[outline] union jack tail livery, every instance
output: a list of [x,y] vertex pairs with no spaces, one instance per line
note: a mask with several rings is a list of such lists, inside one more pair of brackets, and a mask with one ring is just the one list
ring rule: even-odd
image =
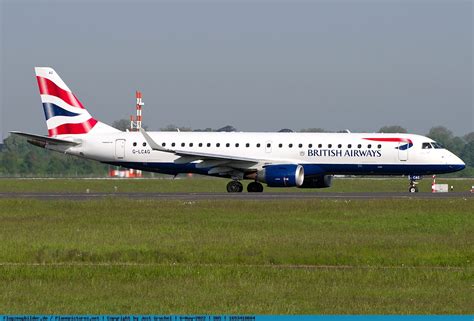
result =
[[73,135],[86,134],[92,131],[97,132],[116,132],[117,130],[107,125],[100,122],[93,118],[69,88],[52,68],[46,67],[36,67],[35,71],[42,102],[48,130],[49,137],[53,137],[63,135]]

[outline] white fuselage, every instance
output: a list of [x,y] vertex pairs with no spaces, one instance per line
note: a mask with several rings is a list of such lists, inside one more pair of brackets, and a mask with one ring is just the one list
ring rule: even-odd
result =
[[[434,147],[432,140],[424,136],[409,134],[351,133],[276,133],[254,132],[149,132],[150,137],[164,148],[193,153],[202,153],[212,156],[205,158],[194,156],[185,156],[165,151],[153,150],[140,132],[118,132],[105,134],[63,136],[62,138],[81,142],[80,145],[63,150],[67,153],[111,164],[151,171],[172,174],[184,172],[192,172],[219,176],[219,171],[211,171],[222,163],[225,168],[232,168],[243,173],[243,178],[248,172],[256,171],[269,164],[298,164],[303,166],[305,175],[336,174],[419,175],[452,172],[463,169],[465,165],[457,156],[443,148]],[[243,163],[240,159],[255,159],[260,161]],[[219,157],[226,157],[229,161],[223,162]],[[241,161],[230,162],[234,158]],[[218,156],[214,161],[212,155]],[[222,174],[220,176],[231,176]]]

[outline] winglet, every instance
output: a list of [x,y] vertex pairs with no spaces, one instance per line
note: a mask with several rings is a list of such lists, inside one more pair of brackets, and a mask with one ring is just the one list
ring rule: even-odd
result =
[[143,128],[139,128],[141,133],[144,137],[149,146],[154,150],[165,152],[169,152],[174,153],[174,151],[169,149],[167,149],[162,146],[154,141],[149,135]]

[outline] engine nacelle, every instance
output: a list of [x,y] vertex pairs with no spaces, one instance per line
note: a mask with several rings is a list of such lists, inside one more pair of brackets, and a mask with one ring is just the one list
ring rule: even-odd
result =
[[266,166],[263,170],[259,171],[257,179],[258,181],[266,183],[270,187],[292,187],[296,186],[298,187],[302,185],[304,181],[304,170],[303,166],[294,164],[283,164],[281,165],[270,165]]
[[331,175],[315,175],[313,176],[308,176],[304,177],[304,181],[300,188],[326,188],[331,186],[332,184],[332,180],[333,176]]

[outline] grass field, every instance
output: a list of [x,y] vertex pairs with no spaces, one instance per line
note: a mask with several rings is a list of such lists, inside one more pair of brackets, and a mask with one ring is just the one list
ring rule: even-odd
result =
[[409,313],[413,314],[474,313],[472,297],[474,278],[474,224],[473,217],[474,199],[339,201],[328,200],[280,201],[201,201],[197,202],[111,199],[94,201],[45,201],[18,199],[0,201],[0,313],[50,313],[71,314],[161,313],[184,314],[202,313],[229,314],[256,313],[260,314],[283,313],[306,314],[333,313]]
[[[91,192],[114,192],[116,187],[118,192],[225,192],[228,179],[206,179],[198,178],[195,179],[79,179],[0,179],[0,192],[86,192],[87,188]],[[407,178],[366,179],[362,178],[351,179],[345,178],[334,178],[332,187],[320,189],[276,188],[265,187],[266,192],[307,192],[311,193],[334,192],[407,192],[409,183]],[[469,191],[474,184],[474,179],[458,179],[438,178],[436,182],[452,185],[455,191]],[[420,192],[431,192],[431,178],[425,178],[419,184]],[[245,186],[250,181],[243,181]]]

